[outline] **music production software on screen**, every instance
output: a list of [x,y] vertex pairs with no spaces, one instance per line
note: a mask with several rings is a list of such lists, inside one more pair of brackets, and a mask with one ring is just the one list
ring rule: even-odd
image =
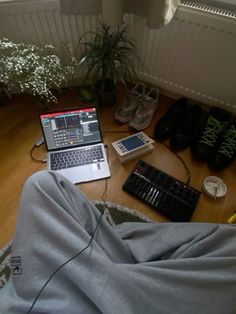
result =
[[64,147],[69,147],[78,145],[82,145],[101,141],[101,139],[96,111],[97,110],[93,109],[85,110],[75,110],[67,112],[60,112],[54,113],[44,114],[40,116],[47,144],[49,150],[52,149]]

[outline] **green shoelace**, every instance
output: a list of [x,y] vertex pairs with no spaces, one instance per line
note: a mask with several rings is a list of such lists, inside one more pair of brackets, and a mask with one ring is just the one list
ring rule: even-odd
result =
[[202,143],[210,146],[213,147],[216,141],[218,136],[222,131],[222,130],[225,125],[225,123],[222,123],[217,120],[211,116],[210,116],[207,121],[206,128],[203,133],[201,138],[198,143]]
[[224,136],[223,137],[223,141],[218,151],[218,152],[223,154],[230,158],[231,159],[236,149],[236,129],[234,125],[230,125],[232,126],[226,131]]

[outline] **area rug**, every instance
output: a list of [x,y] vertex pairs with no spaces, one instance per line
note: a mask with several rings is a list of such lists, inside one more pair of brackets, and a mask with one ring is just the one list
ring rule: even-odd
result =
[[[112,225],[116,225],[125,222],[151,222],[153,221],[149,218],[133,209],[128,208],[120,205],[109,202],[97,201],[92,201],[98,209],[104,216],[107,221]],[[10,276],[11,272],[10,264],[11,250],[11,241],[0,251],[0,288],[3,288]]]

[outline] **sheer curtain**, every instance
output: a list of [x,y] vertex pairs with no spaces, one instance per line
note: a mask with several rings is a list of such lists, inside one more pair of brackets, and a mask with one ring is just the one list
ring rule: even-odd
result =
[[148,27],[154,29],[159,28],[165,25],[170,22],[175,13],[178,6],[180,0],[112,0],[60,0],[61,6],[62,11],[66,13],[73,14],[102,14],[104,22],[108,24],[113,26],[118,25],[123,23],[123,17],[124,13],[132,13],[143,16],[147,18],[147,23]]

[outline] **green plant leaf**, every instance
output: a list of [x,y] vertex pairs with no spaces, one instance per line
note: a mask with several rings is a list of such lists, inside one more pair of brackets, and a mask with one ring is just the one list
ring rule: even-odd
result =
[[[128,26],[122,27],[118,27],[115,31],[111,31],[110,27],[104,23],[100,23],[98,29],[95,31],[90,31],[82,35],[79,40],[78,47],[82,48],[82,52],[78,59],[78,64],[86,67],[85,75],[83,81],[89,78],[95,83],[98,79],[102,79],[102,89],[104,86],[104,81],[108,78],[115,82],[121,77],[129,77],[130,80],[137,80],[137,75],[135,69],[135,63],[140,63],[140,59],[137,55],[137,49],[135,40],[129,36]],[[82,42],[82,40],[86,34],[92,35],[93,39],[89,41]]]

